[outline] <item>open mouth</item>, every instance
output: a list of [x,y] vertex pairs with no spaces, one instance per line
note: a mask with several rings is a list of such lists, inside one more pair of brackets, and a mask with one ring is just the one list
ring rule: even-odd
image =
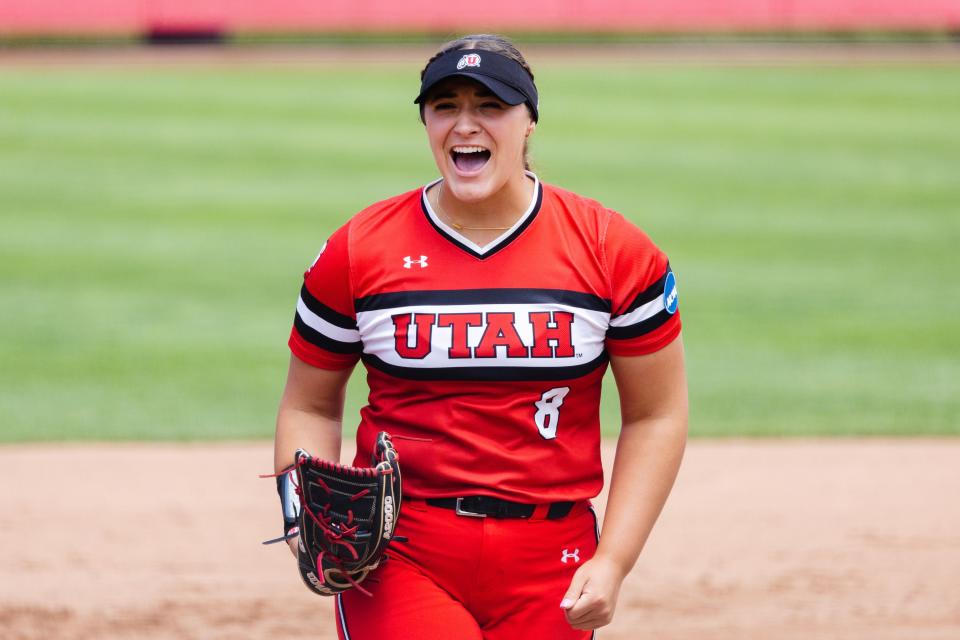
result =
[[483,147],[477,146],[458,146],[452,148],[450,153],[454,164],[458,170],[467,173],[473,173],[482,169],[491,157],[491,152]]

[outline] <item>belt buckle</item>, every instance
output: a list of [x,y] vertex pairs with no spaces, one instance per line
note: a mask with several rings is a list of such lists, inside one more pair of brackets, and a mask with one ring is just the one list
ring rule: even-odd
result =
[[458,516],[461,516],[477,518],[486,518],[487,514],[465,511],[462,507],[462,502],[465,498],[460,497],[456,499],[455,511]]

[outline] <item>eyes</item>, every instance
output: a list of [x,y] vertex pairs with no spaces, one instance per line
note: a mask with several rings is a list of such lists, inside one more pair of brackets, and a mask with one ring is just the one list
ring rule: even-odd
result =
[[[491,112],[502,111],[508,108],[508,105],[497,100],[490,100],[481,101],[477,106],[479,110]],[[460,108],[459,104],[453,101],[447,100],[440,100],[430,105],[431,109],[435,112],[450,112]]]

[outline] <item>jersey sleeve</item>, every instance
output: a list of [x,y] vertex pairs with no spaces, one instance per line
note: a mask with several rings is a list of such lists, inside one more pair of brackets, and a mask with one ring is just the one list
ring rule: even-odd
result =
[[644,232],[617,213],[612,213],[604,240],[604,254],[611,290],[611,317],[605,340],[606,349],[611,355],[632,356],[653,353],[668,345],[679,335],[681,327],[676,280],[666,256]]
[[349,225],[336,231],[323,246],[315,261],[305,273],[288,344],[294,355],[308,364],[325,369],[342,369],[352,367],[358,361],[362,347],[353,303],[349,259]]

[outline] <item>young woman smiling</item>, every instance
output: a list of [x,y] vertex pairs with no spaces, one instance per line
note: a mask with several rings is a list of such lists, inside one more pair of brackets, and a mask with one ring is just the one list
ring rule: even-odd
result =
[[536,123],[525,106],[506,104],[491,91],[475,80],[454,76],[444,81],[424,98],[423,119],[431,149],[443,179],[428,192],[435,211],[456,229],[479,244],[495,238],[501,232],[510,228],[527,208],[531,200],[535,181],[523,171],[527,138],[535,131]]
[[[500,36],[471,35],[447,44],[426,64],[416,100],[440,178],[423,187],[375,204],[354,216],[328,239],[305,278],[289,343],[293,354],[277,421],[275,462],[278,472],[290,465],[297,447],[339,461],[344,387],[354,365],[363,360],[370,392],[357,433],[357,465],[364,466],[379,430],[392,434],[404,475],[403,507],[389,559],[364,583],[372,598],[352,589],[336,597],[338,633],[342,639],[585,639],[612,619],[621,583],[635,563],[671,489],[686,443],[687,399],[675,278],[667,259],[642,231],[600,203],[540,182],[526,161],[527,143],[539,120],[538,94],[531,71],[516,47]],[[599,411],[601,380],[609,364],[617,381],[622,420],[602,536],[590,501],[602,488]]]

